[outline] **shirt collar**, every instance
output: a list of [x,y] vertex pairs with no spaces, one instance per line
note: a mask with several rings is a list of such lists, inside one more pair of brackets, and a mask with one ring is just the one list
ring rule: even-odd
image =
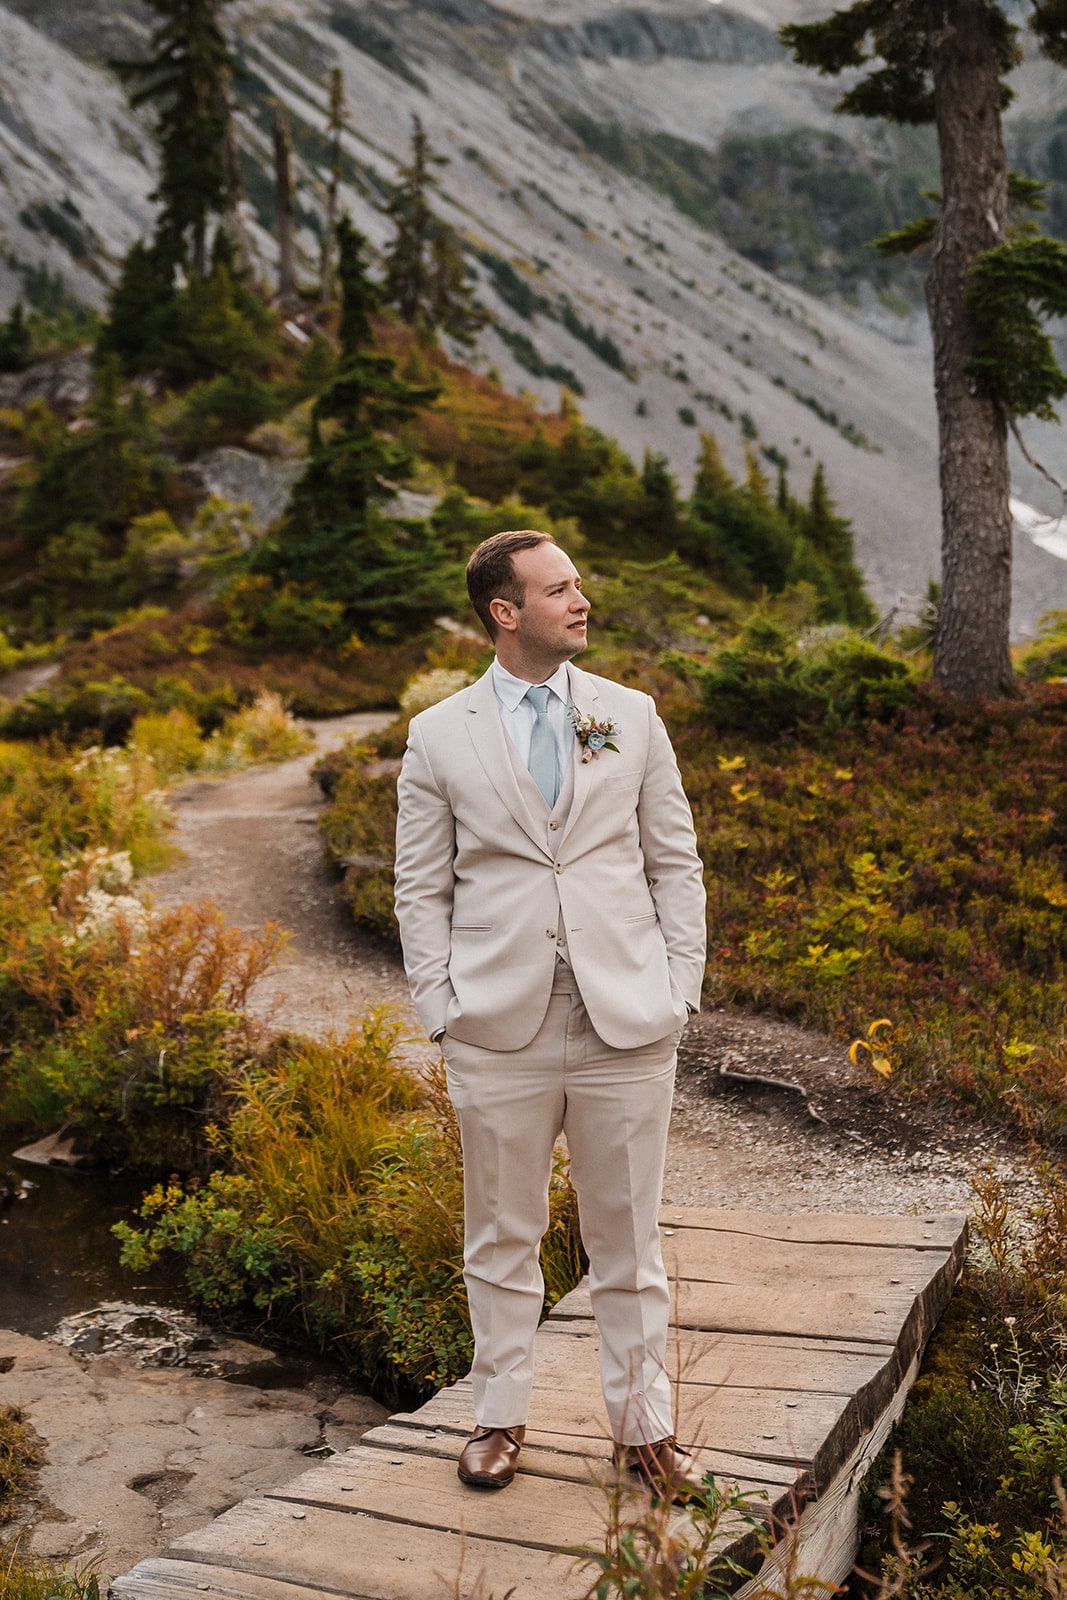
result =
[[[522,701],[531,685],[528,681],[517,678],[505,669],[495,657],[492,670],[495,693],[507,710],[514,711]],[[563,662],[545,683],[564,705],[569,704],[571,699],[570,684],[567,663]]]

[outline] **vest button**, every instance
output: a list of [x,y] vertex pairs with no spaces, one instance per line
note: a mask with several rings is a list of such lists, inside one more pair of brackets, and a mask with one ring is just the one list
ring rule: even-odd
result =
[[558,821],[550,821],[549,825],[550,831],[555,831],[558,829],[559,825]]

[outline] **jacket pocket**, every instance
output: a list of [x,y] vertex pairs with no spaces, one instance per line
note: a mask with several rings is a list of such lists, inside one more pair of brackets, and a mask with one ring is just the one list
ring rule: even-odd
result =
[[451,923],[451,932],[475,932],[492,931],[494,924],[482,923]]

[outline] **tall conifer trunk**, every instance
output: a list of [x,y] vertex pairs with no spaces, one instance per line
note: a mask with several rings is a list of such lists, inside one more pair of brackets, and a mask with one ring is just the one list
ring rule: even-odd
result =
[[344,83],[342,71],[339,67],[332,70],[330,88],[330,108],[328,130],[331,142],[331,154],[320,262],[320,303],[326,306],[333,296],[333,253],[337,220],[339,188],[342,175],[343,149],[343,136],[345,121]]
[[941,159],[942,209],[926,291],[934,344],[935,390],[939,422],[942,505],[942,593],[934,662],[935,679],[943,689],[968,699],[1016,694],[1008,647],[1011,592],[1011,524],[1006,417],[999,403],[979,396],[969,370],[976,328],[964,305],[968,270],[979,255],[1002,241],[1008,210],[1007,165],[1001,129],[1001,90],[988,0],[929,0],[931,58]]
[[292,170],[292,140],[289,120],[283,115],[278,115],[274,123],[274,148],[276,191],[276,222],[279,251],[278,290],[279,300],[284,304],[292,302],[296,295],[295,249],[294,240],[294,190]]

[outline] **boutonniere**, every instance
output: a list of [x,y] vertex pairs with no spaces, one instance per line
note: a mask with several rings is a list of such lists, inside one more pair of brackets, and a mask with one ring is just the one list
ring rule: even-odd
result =
[[618,753],[618,745],[610,741],[621,734],[621,726],[615,719],[609,718],[599,721],[579,711],[577,707],[572,705],[567,709],[575,735],[582,747],[581,761],[585,763],[598,758],[600,751],[606,749]]

